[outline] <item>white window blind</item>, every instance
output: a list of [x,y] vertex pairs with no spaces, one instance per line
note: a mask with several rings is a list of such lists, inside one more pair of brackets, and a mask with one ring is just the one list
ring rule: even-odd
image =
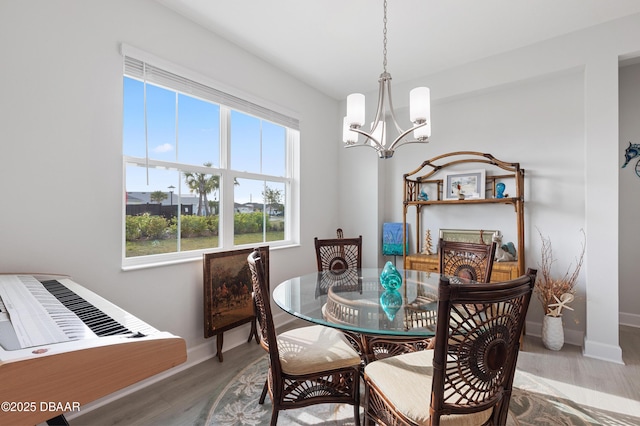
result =
[[132,78],[144,81],[223,105],[295,130],[299,130],[299,123],[298,119],[262,106],[193,80],[184,77],[130,56],[124,55],[124,74]]

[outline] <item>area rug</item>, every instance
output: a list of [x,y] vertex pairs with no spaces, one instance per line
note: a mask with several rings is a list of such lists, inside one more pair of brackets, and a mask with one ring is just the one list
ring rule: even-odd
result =
[[[541,381],[537,377],[518,370],[514,380],[514,388],[509,410],[507,426],[556,426],[561,425],[580,426],[584,425],[635,426],[640,424],[640,418],[612,412],[581,406],[564,397],[561,393]],[[237,426],[244,425],[257,426],[269,424],[271,413],[271,405],[268,395],[263,405],[257,404],[265,381],[268,364],[267,356],[263,356],[242,370],[218,395],[213,398],[204,425],[209,426]],[[278,425],[305,426],[313,425],[326,426],[346,426],[354,425],[352,406],[344,404],[321,404],[315,406],[283,411],[279,414]]]

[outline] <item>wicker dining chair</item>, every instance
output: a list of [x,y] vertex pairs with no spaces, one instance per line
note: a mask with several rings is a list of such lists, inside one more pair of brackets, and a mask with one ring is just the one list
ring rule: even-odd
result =
[[260,343],[269,354],[269,367],[266,385],[259,400],[260,405],[264,403],[268,390],[272,403],[271,426],[276,425],[280,410],[295,409],[321,403],[344,403],[353,405],[356,426],[360,424],[359,408],[360,404],[360,356],[346,340],[342,333],[332,328],[316,325],[291,330],[277,335],[272,315],[269,293],[266,284],[264,268],[259,250],[255,250],[247,259],[251,275],[256,309],[260,333]]
[[[349,278],[354,272],[362,268],[362,236],[345,238],[342,229],[338,227],[336,238],[330,239],[324,239],[314,238],[317,266],[318,272],[329,271],[335,273],[330,276],[332,280],[326,279],[320,284],[329,284],[342,278]],[[366,360],[365,350],[362,343],[363,336],[354,332],[343,331],[343,333],[350,343],[360,354],[363,361]],[[317,288],[316,296],[327,294],[329,285],[325,285]]]
[[489,244],[478,243],[456,242],[439,239],[439,272],[446,275],[459,277],[482,283],[488,283],[490,280],[496,248],[496,241]]
[[342,237],[342,231],[339,227],[337,231],[337,238],[331,239],[320,239],[316,237],[314,239],[317,263],[317,268],[319,272],[329,270],[336,272],[347,269],[354,268],[358,269],[362,267],[362,236],[350,238],[346,238]]
[[386,425],[505,425],[506,421],[520,344],[519,340],[534,286],[537,271],[529,269],[525,275],[510,281],[499,283],[454,284],[454,278],[440,276],[435,348],[401,355],[373,362],[367,365],[364,370],[365,392],[365,423],[375,422]]

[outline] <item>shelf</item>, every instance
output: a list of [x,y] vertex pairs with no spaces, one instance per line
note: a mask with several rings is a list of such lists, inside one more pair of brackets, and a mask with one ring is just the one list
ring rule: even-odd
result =
[[514,204],[521,200],[517,197],[509,197],[507,198],[475,199],[453,200],[433,200],[421,201],[423,200],[415,201],[405,201],[405,204],[410,205],[427,205],[466,204]]
[[[415,244],[414,253],[420,253],[421,243],[423,241],[422,228],[428,221],[422,208],[430,205],[450,206],[473,205],[513,205],[515,210],[515,223],[517,238],[517,261],[494,264],[495,277],[492,273],[492,280],[501,281],[511,279],[518,275],[524,274],[525,269],[524,218],[524,180],[525,172],[518,163],[509,163],[497,159],[490,154],[470,151],[460,151],[440,155],[424,162],[416,169],[404,175],[403,227],[407,226],[407,214],[410,207],[415,207]],[[515,197],[474,199],[442,199],[445,191],[444,182],[448,170],[462,171],[461,165],[468,165],[470,169],[486,168],[485,185],[486,195],[492,197],[496,194],[496,185],[503,181],[510,181]],[[404,255],[405,266],[409,269],[433,270],[437,269],[437,258],[417,254],[409,256],[408,251]],[[434,198],[426,201],[418,199],[424,191]]]

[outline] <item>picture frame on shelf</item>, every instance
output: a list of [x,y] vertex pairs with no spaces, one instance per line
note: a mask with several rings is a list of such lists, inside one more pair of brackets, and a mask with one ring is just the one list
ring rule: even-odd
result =
[[460,193],[464,194],[464,199],[485,199],[486,171],[482,169],[462,172],[443,173],[443,200],[458,200]]
[[439,238],[448,241],[459,242],[478,243],[491,244],[494,234],[500,231],[494,230],[481,230],[453,229],[439,229]]

